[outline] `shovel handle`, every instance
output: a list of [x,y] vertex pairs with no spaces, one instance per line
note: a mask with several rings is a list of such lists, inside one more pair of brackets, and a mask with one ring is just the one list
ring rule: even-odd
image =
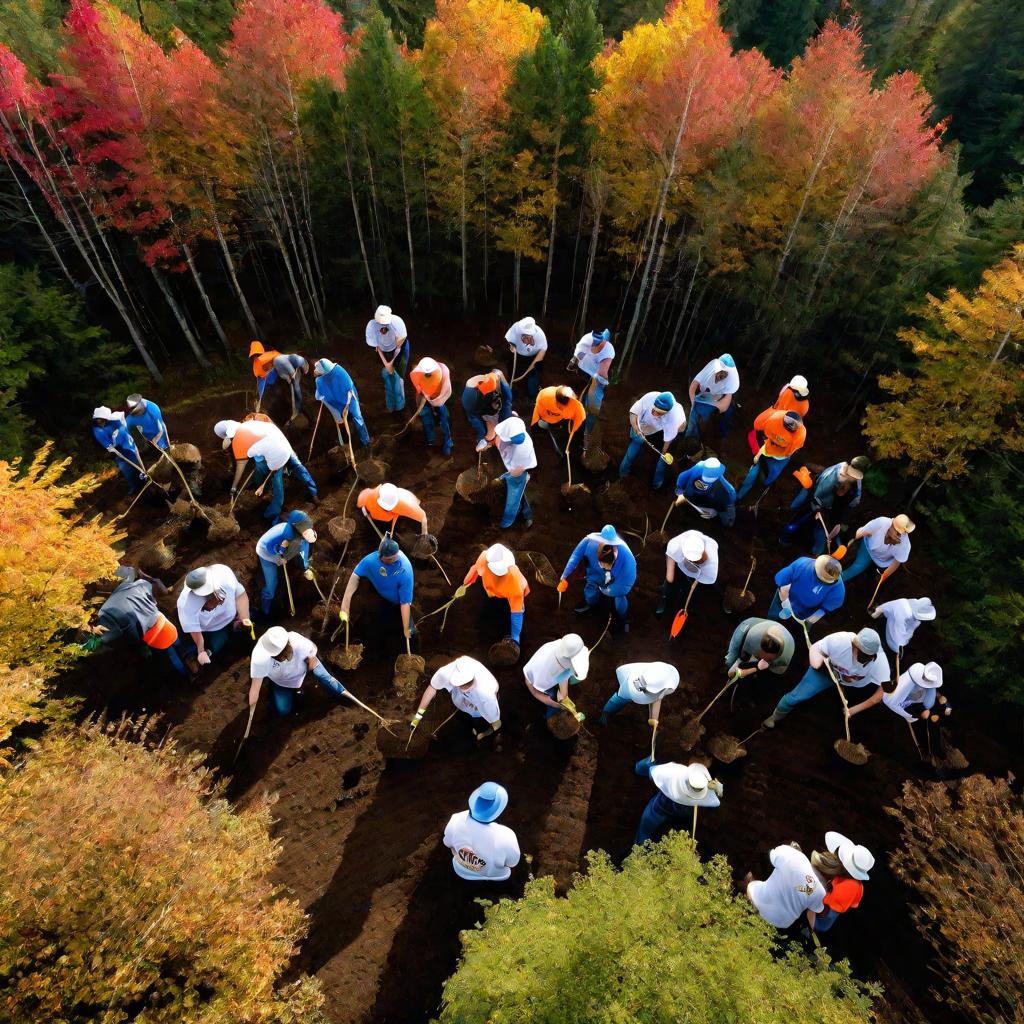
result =
[[391,733],[390,726],[391,722],[384,718],[373,709],[354,696],[350,691],[346,689],[343,695],[379,720],[387,732]]
[[612,619],[612,615],[609,615],[604,629],[597,642],[588,650],[591,655],[597,648],[603,640],[609,629]]
[[698,716],[696,720],[699,723],[712,707],[727,691],[736,681],[736,677],[730,676],[725,685],[715,696],[707,706]]
[[431,739],[435,738],[442,728],[458,714],[458,709],[455,709],[431,734]]
[[746,578],[743,588],[741,592],[741,596],[745,595],[749,586],[752,575],[756,566],[756,558],[752,556],[750,569]]
[[229,514],[233,514],[234,509],[238,499],[253,476],[255,472],[255,468],[253,468],[245,478],[233,497],[231,499],[229,506]]
[[296,614],[291,585],[287,567],[287,561],[285,561],[281,567],[284,577],[291,616],[294,618]]
[[881,586],[885,578],[884,573],[879,575],[879,578],[871,598],[868,603],[867,607],[868,611],[872,608]]
[[236,762],[243,746],[245,742],[249,737],[256,707],[255,703],[249,704],[249,712],[247,724],[242,738],[240,742],[234,758],[232,762],[232,766]]
[[309,449],[307,456],[307,462],[310,461],[316,437],[323,410],[323,400],[320,400],[319,407],[314,427],[311,438]]

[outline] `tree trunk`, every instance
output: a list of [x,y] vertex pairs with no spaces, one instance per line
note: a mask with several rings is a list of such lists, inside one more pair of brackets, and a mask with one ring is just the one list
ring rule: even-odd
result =
[[462,303],[464,313],[468,313],[467,245],[467,178],[469,154],[467,141],[463,138],[460,145],[461,190],[460,203],[460,241],[461,263]]
[[150,267],[152,275],[172,312],[198,363],[204,368],[209,368],[211,365],[198,343],[188,324],[183,311],[175,298],[162,273],[154,267]]
[[546,316],[551,281],[552,277],[556,232],[557,215],[559,202],[558,197],[560,146],[560,138],[555,147],[552,174],[552,206],[547,264],[545,278],[545,283],[542,306],[542,316]]
[[204,181],[203,186],[210,208],[210,214],[215,233],[230,280],[251,332],[254,337],[259,337],[260,331],[252,311],[237,276],[236,269],[217,214],[214,196],[208,181]]
[[400,172],[401,176],[403,195],[407,244],[409,261],[411,307],[415,309],[416,301],[416,286],[414,248],[411,224],[411,215],[410,202],[407,184],[406,167],[404,152],[404,139],[400,124],[399,127]]
[[687,311],[697,276],[702,257],[702,249],[698,249],[697,257],[691,277],[673,331],[671,340],[665,362],[665,366],[671,366],[675,359],[681,346],[681,340],[679,333],[682,327],[683,319]]
[[353,185],[352,170],[348,141],[346,137],[345,144],[346,165],[347,171],[351,204],[362,258],[373,305],[378,305],[366,247],[358,205]]
[[590,292],[592,282],[598,244],[603,205],[595,203],[594,221],[592,229],[584,285],[579,322],[577,326],[580,330],[585,330],[586,320],[588,311]]
[[227,354],[231,353],[229,341],[213,308],[208,295],[197,270],[191,250],[187,244],[181,242],[181,246],[194,281],[196,285],[209,318]]

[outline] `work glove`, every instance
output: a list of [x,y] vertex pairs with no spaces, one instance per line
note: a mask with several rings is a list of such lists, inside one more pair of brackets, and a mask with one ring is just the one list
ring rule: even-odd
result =
[[463,584],[458,587],[455,592],[454,597],[457,598],[461,598],[465,596],[467,592],[467,587]]
[[209,652],[205,650],[198,653],[197,658],[198,663],[202,666],[209,665],[211,660]]
[[664,451],[661,455],[662,460],[665,462],[666,466],[671,466],[674,462],[674,456],[670,453]]
[[348,612],[344,610],[339,610],[339,619],[341,623],[345,623],[349,621],[349,616]]
[[724,795],[724,786],[722,782],[716,779],[709,780],[708,786],[709,790],[715,793],[720,798]]
[[80,649],[88,653],[94,653],[100,646],[103,639],[99,636],[93,636],[83,643],[79,645]]
[[565,708],[571,712],[575,712],[576,708],[574,702],[567,696],[558,702]]
[[920,713],[921,719],[927,721],[930,717],[930,712],[927,708]]
[[658,724],[657,719],[651,718],[648,721],[648,725],[653,729],[657,728]]
[[793,616],[793,612],[792,607],[790,602],[787,598],[781,601],[780,619],[787,619]]
[[490,446],[490,442],[486,439],[482,439],[476,444],[475,451],[478,453],[485,451]]
[[314,573],[312,568],[307,567],[304,572],[304,576],[307,580],[312,582],[314,579]]
[[420,723],[424,715],[424,710],[417,710],[410,722],[410,730],[415,730]]
[[557,592],[561,593],[565,593],[568,588],[568,583],[567,579],[561,579],[556,588]]

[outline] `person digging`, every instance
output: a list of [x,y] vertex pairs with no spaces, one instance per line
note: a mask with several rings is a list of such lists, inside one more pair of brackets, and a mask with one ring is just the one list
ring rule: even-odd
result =
[[857,456],[847,462],[834,464],[821,472],[810,488],[802,488],[792,502],[791,510],[797,514],[783,530],[783,543],[796,536],[806,525],[813,523],[811,553],[815,556],[826,551],[826,547],[837,539],[849,512],[859,506],[862,494],[862,483],[865,471],[871,464],[866,456]]
[[[543,388],[537,395],[531,419],[531,426],[536,425],[548,431],[553,426],[563,423],[568,424],[568,435],[564,448],[560,449],[563,454],[567,453],[573,437],[585,423],[586,412],[582,404],[571,387],[563,386]],[[552,434],[552,439],[558,448],[557,442]]]
[[666,547],[666,572],[659,601],[655,610],[656,617],[662,617],[667,611],[677,609],[684,603],[682,595],[683,579],[692,580],[691,594],[697,584],[710,585],[718,589],[718,544],[714,539],[695,530],[688,530],[670,540]]
[[568,372],[578,372],[586,382],[583,391],[586,414],[584,430],[583,455],[586,455],[588,442],[600,415],[605,393],[610,381],[610,367],[615,355],[615,349],[611,342],[611,332],[607,328],[599,332],[595,330],[584,335],[575,346],[574,353],[567,367]]
[[92,415],[92,430],[95,440],[113,457],[115,464],[127,483],[129,496],[136,494],[143,486],[148,475],[144,472],[137,447],[126,425],[123,414],[112,412],[108,407],[102,406],[94,409]]
[[645,759],[636,766],[636,774],[649,776],[658,791],[645,806],[633,844],[639,847],[650,841],[666,826],[695,831],[698,807],[713,808],[719,807],[724,790],[723,784],[713,778],[705,765],[698,763],[688,765],[672,762],[661,764],[652,763],[651,759]]
[[385,532],[392,533],[399,518],[405,517],[419,524],[421,535],[426,536],[428,532],[427,516],[417,497],[411,491],[386,482],[376,487],[363,489],[357,497],[357,506],[366,518],[382,525]]
[[628,633],[628,595],[636,582],[637,566],[635,556],[613,525],[604,525],[600,532],[589,534],[579,542],[567,561],[557,588],[559,594],[567,591],[569,578],[582,562],[584,566],[585,578],[583,602],[574,609],[578,615],[593,611],[603,600],[611,604],[614,611],[616,629]]
[[663,699],[676,691],[680,680],[679,670],[666,662],[626,663],[616,669],[617,690],[606,702],[598,721],[601,726],[608,725],[608,719],[631,704],[647,708],[648,726],[657,731]]
[[489,373],[474,376],[468,379],[462,393],[461,400],[465,415],[476,436],[476,452],[481,453],[489,447],[493,439],[496,425],[512,416],[512,392],[501,370],[494,370]]
[[643,395],[629,408],[629,442],[618,472],[620,479],[628,476],[636,459],[645,447],[655,447],[649,438],[661,434],[662,444],[655,467],[652,483],[654,490],[660,490],[664,487],[666,471],[673,461],[670,451],[673,442],[686,422],[685,410],[670,391],[660,392],[651,391]]
[[514,554],[505,545],[495,544],[481,553],[454,594],[456,598],[464,597],[468,588],[479,578],[486,594],[490,598],[507,600],[510,608],[510,632],[506,640],[515,647],[517,658],[520,647],[525,607],[525,599],[530,590],[526,579],[516,564]]
[[423,357],[410,372],[410,379],[419,398],[416,412],[421,421],[427,446],[432,448],[436,443],[435,427],[440,431],[443,455],[448,458],[453,452],[453,442],[450,426],[450,418],[447,405],[452,395],[451,375],[448,366],[429,357]]
[[691,381],[688,391],[691,407],[686,430],[686,437],[695,441],[702,440],[704,428],[716,411],[719,415],[718,432],[723,439],[726,435],[734,412],[734,397],[740,386],[740,380],[734,359],[730,354],[724,353],[719,357],[708,362]]
[[452,815],[445,828],[442,842],[452,852],[452,868],[460,878],[471,881],[502,881],[509,878],[512,870],[520,861],[521,853],[516,836],[512,829],[497,823],[497,819],[508,805],[508,793],[504,787],[494,782],[485,782],[470,794],[468,805],[469,809]]
[[795,640],[786,627],[764,618],[751,617],[742,621],[733,632],[724,660],[726,674],[738,681],[762,671],[769,671],[780,676],[788,669],[795,652]]
[[506,497],[500,525],[502,529],[511,528],[520,519],[525,529],[530,529],[533,524],[533,514],[525,493],[531,477],[530,471],[538,465],[533,442],[522,419],[514,416],[498,423],[494,429],[493,443],[497,448],[506,471],[500,478],[505,483]]
[[853,561],[842,573],[843,581],[847,582],[861,574],[872,564],[882,573],[875,590],[875,597],[883,581],[891,576],[909,558],[911,547],[910,535],[916,526],[906,514],[900,514],[892,518],[881,516],[870,521],[856,531],[855,537],[860,543]]
[[404,374],[409,364],[410,350],[407,327],[403,319],[394,313],[389,306],[379,305],[376,310],[373,319],[368,322],[365,329],[365,343],[377,351],[382,365],[381,375],[384,383],[386,408],[390,412],[401,412],[405,406]]
[[513,368],[521,358],[526,367],[521,373],[513,373],[509,379],[512,386],[517,380],[523,380],[529,400],[534,402],[539,394],[543,363],[548,349],[546,334],[533,317],[525,317],[511,326],[505,334],[505,339],[513,356]]
[[902,598],[878,604],[871,614],[872,619],[885,618],[885,637],[887,645],[893,653],[898,654],[908,645],[922,622],[934,621],[936,617],[936,609],[930,598]]
[[157,404],[137,393],[128,396],[126,402],[127,413],[125,424],[129,431],[137,429],[143,438],[161,450],[166,451],[170,445],[168,432],[161,410]]
[[806,913],[819,914],[824,911],[826,888],[810,861],[796,842],[771,849],[769,857],[773,870],[766,880],[755,880],[749,871],[744,880],[744,891],[760,916],[769,924],[780,929],[790,928]]
[[187,574],[177,601],[177,612],[182,630],[190,636],[195,648],[198,664],[205,667],[227,644],[233,631],[244,628],[251,630],[253,625],[250,618],[249,600],[245,590],[229,566],[221,563],[194,569]]
[[753,459],[753,463],[737,493],[737,500],[742,501],[759,482],[765,493],[782,474],[796,452],[804,445],[806,438],[806,429],[799,414],[791,411],[766,410],[755,419],[753,427],[764,435],[764,441]]
[[809,927],[815,933],[820,934],[829,931],[842,914],[859,906],[863,898],[864,886],[875,863],[874,857],[866,847],[855,843],[837,831],[828,831],[825,835],[826,851],[813,851],[810,860],[812,868],[826,889],[823,910],[817,912],[809,907],[806,914]]
[[737,495],[735,489],[725,476],[726,470],[718,458],[712,457],[697,463],[677,476],[675,488],[676,498],[675,505],[689,504],[705,519],[719,518],[724,526],[731,527],[735,524]]
[[845,585],[842,578],[842,567],[838,560],[829,555],[822,554],[816,557],[801,557],[779,571],[774,578],[777,587],[767,617],[778,622],[794,616],[808,625],[818,622],[827,614],[837,610],[843,605],[845,598]]
[[[892,693],[886,693],[880,688],[866,700],[851,707],[849,712],[851,717],[881,703],[908,722],[912,724],[917,716],[926,721],[933,717],[936,703],[947,709],[947,700],[936,691],[943,685],[943,670],[937,662],[916,662],[900,675],[896,686]],[[919,704],[921,709],[915,716],[909,709]]]
[[261,594],[261,614],[265,617],[269,616],[279,581],[279,569],[287,574],[287,562],[297,557],[302,561],[305,578],[311,582],[316,579],[310,564],[310,546],[318,540],[310,518],[305,512],[296,510],[289,513],[286,521],[273,526],[262,535],[256,544],[256,551],[264,577],[264,584]]
[[579,722],[585,721],[585,715],[577,710],[574,703],[568,696],[570,687],[586,679],[589,671],[590,652],[579,634],[567,634],[561,638],[542,645],[523,668],[524,682],[530,695],[539,702],[547,707],[546,718],[564,710],[574,715]]
[[396,609],[400,620],[403,638],[411,642],[415,639],[416,631],[411,619],[411,607],[414,590],[414,573],[412,563],[392,537],[386,536],[381,541],[377,549],[364,557],[355,567],[348,581],[342,598],[339,616],[342,623],[349,622],[352,600],[362,580],[368,579],[380,599],[378,621],[381,636],[385,636],[393,629]]
[[321,401],[330,413],[335,423],[339,446],[344,450],[346,442],[342,434],[342,426],[348,420],[354,425],[362,447],[370,446],[371,438],[362,414],[357,389],[350,375],[341,365],[326,358],[321,358],[314,363],[315,393],[316,400]]
[[498,682],[490,671],[476,659],[463,655],[437,670],[424,691],[410,725],[412,731],[418,727],[428,707],[438,692],[442,690],[448,691],[456,711],[463,711],[473,719],[482,719],[487,727],[478,731],[474,724],[473,733],[478,742],[496,734],[501,728],[500,709],[498,699]]
[[286,717],[293,709],[295,697],[300,691],[307,674],[311,673],[322,686],[339,698],[346,695],[346,689],[317,658],[318,649],[315,643],[298,633],[276,625],[267,630],[255,644],[250,661],[251,683],[247,702],[251,710],[255,708],[265,679],[270,680],[272,699],[276,715]]

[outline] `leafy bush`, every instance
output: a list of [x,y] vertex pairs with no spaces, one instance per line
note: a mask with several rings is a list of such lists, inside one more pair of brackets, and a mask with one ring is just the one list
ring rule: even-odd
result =
[[673,833],[659,844],[634,851],[618,871],[604,853],[590,853],[588,875],[578,878],[565,900],[555,897],[551,878],[530,881],[519,901],[503,900],[489,909],[482,929],[463,933],[463,957],[456,972],[445,985],[441,1017],[442,1024],[507,1024],[530,1020],[556,1024],[612,1024],[639,1021],[649,1024],[675,1024],[680,1021],[742,1021],[746,1024],[850,1024],[871,1019],[870,997],[878,992],[854,981],[845,962],[835,965],[821,952],[816,963],[779,942],[776,931],[760,919],[744,896],[735,894],[727,861],[721,856],[703,864],[685,833]]
[[954,794],[946,785],[905,783],[903,798],[889,812],[903,825],[903,841],[890,860],[894,872],[914,890],[919,900],[911,909],[917,927],[933,947],[929,968],[941,979],[932,994],[968,1020],[999,1023],[1024,1020],[1024,965],[1019,952],[1024,929],[1024,807],[1006,782],[975,775],[963,780]]
[[238,814],[220,797],[209,772],[168,745],[153,750],[129,737],[92,728],[85,733],[58,732],[39,746],[21,770],[8,773],[0,786],[0,814],[5,824],[0,842],[0,1013],[6,1021],[143,1022],[147,1024],[318,1024],[322,997],[317,984],[306,977],[278,992],[274,988],[304,930],[302,910],[269,881],[280,849],[271,836],[267,801]]

